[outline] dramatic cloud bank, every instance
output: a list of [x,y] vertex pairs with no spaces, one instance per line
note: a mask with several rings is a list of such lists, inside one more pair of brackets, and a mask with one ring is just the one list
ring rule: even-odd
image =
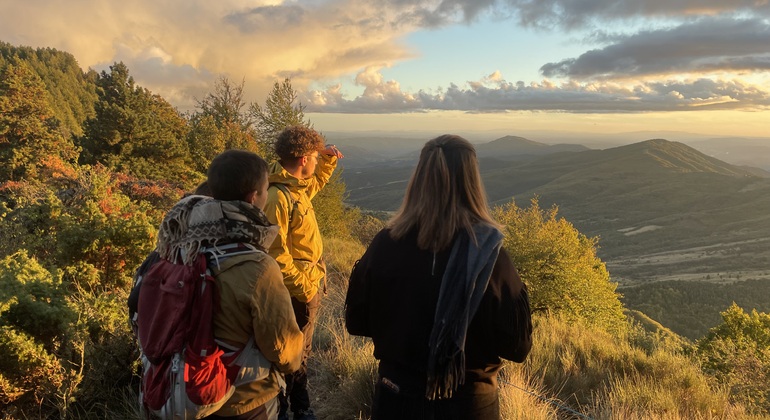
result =
[[[0,0],[0,40],[13,44],[56,48],[73,53],[82,66],[101,70],[118,60],[127,64],[136,81],[185,110],[209,91],[216,77],[223,74],[237,81],[245,79],[249,100],[262,100],[274,82],[289,76],[310,111],[340,113],[397,113],[433,110],[458,110],[474,112],[529,110],[585,113],[667,111],[706,109],[762,110],[768,107],[770,84],[770,2],[766,0],[580,0],[223,0],[215,2],[200,0],[109,2],[98,0],[63,2],[50,0]],[[407,44],[410,33],[482,21],[486,19],[582,38],[585,52],[551,62],[534,63],[544,80],[507,82],[499,71],[480,81],[459,81],[435,90],[403,88],[399,80],[384,80],[381,69],[421,56]],[[360,87],[352,97],[338,80]],[[319,90],[309,86],[332,86]]]
[[566,77],[579,79],[598,78],[612,79],[647,76],[724,71],[740,72],[770,71],[770,22],[766,19],[748,19],[704,18],[675,28],[655,31],[645,31],[629,36],[618,37],[609,45],[603,48],[589,51],[576,58],[543,65],[540,70],[546,77]]
[[[310,109],[319,112],[362,113],[415,112],[426,110],[461,110],[471,112],[492,112],[529,110],[583,113],[611,113],[698,110],[763,110],[770,106],[770,86],[767,82],[770,63],[770,1],[627,1],[515,0],[482,2],[453,0],[428,3],[420,1],[390,0],[390,5],[410,4],[419,6],[420,21],[424,26],[446,25],[458,20],[472,20],[484,13],[498,12],[517,20],[520,25],[565,31],[581,29],[586,36],[585,44],[597,46],[576,57],[540,65],[540,71],[545,80],[538,82],[505,82],[497,72],[483,81],[453,84],[438,92],[406,92],[401,90],[398,82],[371,76],[372,67],[361,72],[355,83],[365,89],[360,96],[348,99],[337,85],[322,91],[309,92],[304,98]],[[636,23],[632,27],[647,28],[630,33],[612,33],[602,29],[609,24],[619,25],[625,22]],[[746,80],[763,80],[758,84]]]
[[135,79],[144,86],[172,100],[193,102],[193,96],[203,96],[217,76],[223,74],[239,81],[245,77],[248,86],[257,90],[254,96],[265,95],[274,82],[289,76],[301,88],[314,80],[354,73],[373,63],[389,63],[411,57],[413,53],[399,41],[400,37],[417,28],[404,23],[395,24],[402,12],[378,8],[376,4],[344,0],[325,2],[285,2],[233,0],[211,1],[195,0],[111,2],[92,0],[69,2],[38,0],[19,1],[1,0],[0,40],[16,45],[57,48],[72,53],[83,67],[103,69],[117,61],[126,63]]
[[368,69],[355,79],[366,88],[362,95],[352,99],[345,99],[339,87],[335,86],[324,92],[314,91],[302,99],[311,112],[364,113],[416,112],[423,110],[459,110],[471,112],[492,112],[525,110],[558,111],[581,113],[609,113],[663,111],[689,111],[697,109],[717,109],[724,110],[765,108],[770,106],[770,92],[738,81],[717,81],[705,78],[682,81],[648,82],[628,85],[613,83],[580,83],[573,81],[556,84],[548,82],[526,84],[522,82],[512,83],[502,80],[500,74],[496,73],[479,82],[468,82],[466,89],[453,84],[444,91],[436,93],[421,91],[414,93],[403,92],[396,81],[383,81],[381,76],[372,69]]

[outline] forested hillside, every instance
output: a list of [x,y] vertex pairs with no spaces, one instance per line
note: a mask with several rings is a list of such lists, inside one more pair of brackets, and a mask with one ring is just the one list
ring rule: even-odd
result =
[[742,280],[735,279],[730,282],[722,283],[695,281],[667,281],[622,288],[623,301],[626,306],[639,310],[655,320],[665,320],[668,328],[689,339],[696,340],[706,334],[710,328],[719,324],[721,318],[716,308],[724,309],[734,302],[743,308],[751,308],[770,314],[770,280]]
[[[751,279],[765,285],[770,284],[770,200],[770,179],[745,169],[708,156],[682,143],[656,139],[603,150],[560,151],[534,157],[535,152],[544,153],[554,147],[509,136],[478,146],[479,150],[493,150],[494,156],[480,157],[481,172],[490,198],[494,204],[503,205],[513,200],[524,205],[534,196],[545,208],[553,205],[585,235],[600,237],[598,254],[607,264],[612,279],[624,288],[655,282],[644,290],[676,288],[675,296],[687,296],[692,299],[683,305],[660,302],[657,293],[639,294],[638,298],[625,301],[630,308],[642,310],[655,309],[650,316],[679,333],[695,339],[719,322],[719,312],[733,301],[750,304],[741,288],[723,287],[721,304],[701,299],[692,290],[709,290],[717,284]],[[346,173],[352,203],[371,209],[394,210],[400,201],[411,167],[397,160],[358,166]],[[768,310],[767,306],[744,306],[748,309]],[[679,281],[695,282],[688,285]]]
[[43,49],[33,49],[29,47],[15,47],[0,40],[0,69],[4,69],[9,64],[22,61],[28,65],[37,75],[45,86],[52,114],[60,123],[65,132],[78,136],[82,135],[83,124],[85,120],[94,115],[94,106],[96,99],[96,88],[95,81],[98,75],[92,71],[84,73],[79,66],[74,57],[70,54],[49,48]]
[[[80,71],[74,58],[66,52],[0,45],[0,291],[0,416],[5,419],[48,418],[137,418],[137,348],[127,322],[126,302],[134,270],[155,245],[155,238],[162,216],[181,196],[202,181],[211,158],[229,148],[249,149],[270,158],[272,138],[287,124],[308,124],[289,80],[278,81],[264,103],[245,103],[242,85],[222,77],[191,113],[182,114],[163,98],[138,85],[125,64],[115,63],[102,73]],[[536,324],[536,349],[524,365],[505,365],[501,390],[504,418],[563,418],[582,412],[594,418],[766,418],[770,413],[770,315],[725,305],[720,324],[693,342],[627,315],[615,282],[597,251],[600,239],[586,235],[553,207],[544,208],[534,199],[526,208],[509,201],[493,210],[504,229],[506,246],[530,289]],[[347,275],[371,237],[384,225],[380,217],[346,204],[347,188],[338,176],[313,202],[326,243],[325,256],[330,268],[330,291],[316,338],[318,351],[311,359],[311,381],[323,397],[317,407],[323,419],[368,418],[375,364],[369,341],[348,336],[340,326]]]

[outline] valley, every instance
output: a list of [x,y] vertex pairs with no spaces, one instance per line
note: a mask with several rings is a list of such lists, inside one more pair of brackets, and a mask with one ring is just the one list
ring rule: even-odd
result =
[[[770,174],[761,169],[733,165],[705,154],[682,143],[657,139],[601,150],[576,147],[572,150],[554,149],[549,154],[547,145],[538,146],[525,139],[510,136],[498,140],[493,146],[479,145],[479,155],[481,173],[491,206],[501,206],[512,202],[524,208],[535,198],[543,209],[557,206],[559,214],[587,236],[599,238],[597,254],[604,261],[619,292],[631,296],[625,303],[632,309],[656,308],[649,316],[687,337],[699,337],[719,321],[719,312],[735,301],[763,311],[770,311],[770,300],[752,300],[750,289],[729,287],[735,283],[770,285]],[[412,151],[401,150],[397,156],[368,161],[360,159],[345,163],[343,175],[349,194],[348,203],[366,210],[390,212],[398,209],[419,152],[415,147]],[[650,293],[637,293],[640,287],[656,287],[670,290],[690,303],[682,310],[682,302],[662,307]],[[688,294],[689,287],[703,288],[712,287],[725,287],[718,299],[698,304],[698,295]]]

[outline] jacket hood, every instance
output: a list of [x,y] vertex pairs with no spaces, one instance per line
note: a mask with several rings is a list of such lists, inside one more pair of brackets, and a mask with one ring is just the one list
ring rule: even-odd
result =
[[294,188],[291,189],[304,189],[309,185],[310,181],[309,179],[300,179],[288,173],[278,161],[275,161],[270,164],[268,171],[269,172],[268,179],[268,183],[280,183]]

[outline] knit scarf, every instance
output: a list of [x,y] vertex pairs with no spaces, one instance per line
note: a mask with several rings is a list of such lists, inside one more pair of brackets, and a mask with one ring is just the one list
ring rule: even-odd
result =
[[429,400],[450,398],[460,385],[465,382],[465,341],[469,324],[476,312],[486,289],[502,243],[503,235],[497,228],[477,222],[473,227],[476,242],[466,231],[460,232],[454,242],[442,280],[429,345],[426,396]]
[[264,213],[250,204],[242,201],[222,201],[199,195],[193,195],[184,198],[174,205],[165,217],[159,229],[157,250],[161,257],[170,261],[176,261],[179,257],[184,264],[192,264],[196,256],[206,248],[233,243],[245,243],[250,244],[265,252],[278,234],[278,226],[271,225]]

